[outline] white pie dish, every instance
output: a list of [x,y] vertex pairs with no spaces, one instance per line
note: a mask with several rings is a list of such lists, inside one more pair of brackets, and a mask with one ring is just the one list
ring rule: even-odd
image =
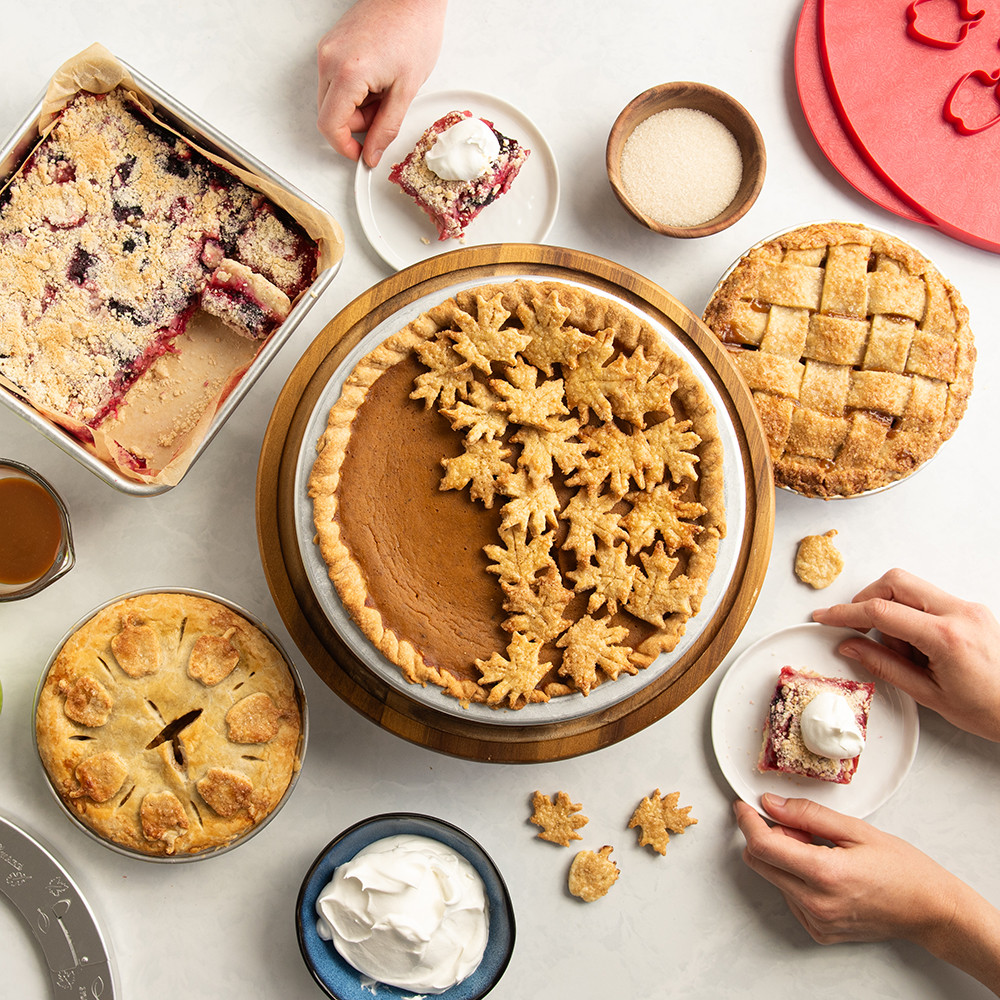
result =
[[[431,708],[465,722],[505,728],[551,726],[588,717],[618,705],[665,675],[702,637],[702,630],[712,621],[736,575],[745,526],[747,505],[739,431],[710,374],[706,372],[692,351],[660,320],[642,311],[641,317],[655,327],[673,351],[689,364],[715,405],[724,455],[727,535],[719,543],[717,559],[700,612],[689,621],[684,635],[672,652],[658,656],[654,663],[635,675],[599,685],[586,697],[574,693],[527,705],[516,711],[473,702],[466,706],[437,687],[408,683],[397,666],[380,653],[348,613],[328,575],[328,568],[317,545],[312,503],[308,493],[308,482],[316,454],[316,445],[326,428],[330,410],[340,395],[344,381],[365,354],[429,308],[461,290],[481,284],[480,280],[466,279],[416,299],[388,316],[368,333],[345,356],[317,400],[304,431],[295,467],[294,512],[298,549],[312,592],[333,628],[355,656],[384,683],[421,706]],[[623,296],[617,296],[603,287],[594,291],[629,309],[637,309]],[[529,272],[505,280],[544,281],[546,276]]]

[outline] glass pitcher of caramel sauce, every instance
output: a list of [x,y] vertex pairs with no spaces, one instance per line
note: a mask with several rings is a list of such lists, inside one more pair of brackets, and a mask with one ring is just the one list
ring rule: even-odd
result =
[[0,601],[16,600],[35,594],[69,571],[75,561],[69,514],[61,498],[46,480],[27,466],[12,460],[0,458]]

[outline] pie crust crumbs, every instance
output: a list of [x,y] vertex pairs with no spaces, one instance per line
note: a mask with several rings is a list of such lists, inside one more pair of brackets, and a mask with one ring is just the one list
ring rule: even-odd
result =
[[952,435],[964,413],[971,390],[976,353],[967,310],[957,291],[924,256],[898,238],[858,225],[835,222],[798,228],[749,251],[722,283],[705,310],[704,321],[722,341],[753,394],[774,463],[775,483],[811,497],[853,496],[886,486],[907,476],[936,453],[940,445]]
[[224,847],[253,829],[277,807],[300,764],[301,711],[294,680],[281,653],[256,626],[218,602],[188,594],[158,593],[123,599],[98,612],[66,640],[43,681],[36,714],[37,749],[54,788],[74,815],[95,833],[117,845],[145,855],[194,855]]
[[[586,695],[595,685],[647,667],[660,652],[672,650],[701,604],[725,528],[721,446],[712,403],[698,379],[652,327],[629,309],[577,286],[520,280],[463,291],[426,312],[365,356],[349,376],[320,441],[309,483],[320,550],[344,605],[369,639],[411,682],[436,684],[463,702],[515,708],[574,691]],[[418,619],[420,635],[396,630],[395,606],[381,606],[371,593],[407,567],[385,568],[416,535],[436,547],[447,546],[444,520],[396,527],[397,536],[379,546],[380,523],[357,509],[376,505],[384,484],[358,482],[355,504],[347,503],[356,454],[384,437],[405,412],[416,430],[399,445],[409,450],[432,420],[447,432],[437,489],[463,492],[493,536],[483,547],[485,573],[495,576],[477,640],[501,627],[506,638],[465,662],[446,663],[450,639],[429,652],[425,636],[443,621],[457,636],[468,624],[443,602]],[[381,401],[382,385],[411,365],[416,374],[398,410]],[[402,588],[396,601],[412,604],[412,592],[432,601],[447,583],[438,576]],[[352,440],[363,415],[372,423],[368,439]],[[459,537],[454,555],[459,564],[469,541]],[[375,551],[357,555],[369,543]]]

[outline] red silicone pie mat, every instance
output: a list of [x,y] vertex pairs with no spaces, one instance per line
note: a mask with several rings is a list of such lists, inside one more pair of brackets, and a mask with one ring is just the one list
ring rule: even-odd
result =
[[794,53],[794,68],[797,89],[805,118],[816,141],[834,168],[862,194],[883,208],[911,221],[934,225],[930,220],[897,194],[875,171],[857,148],[841,121],[827,85],[819,38],[819,0],[805,0],[797,26]]
[[891,189],[953,237],[996,253],[1000,247],[1000,2],[956,0],[894,0],[874,4],[867,0],[819,0],[819,45],[830,95],[842,124],[872,168]]

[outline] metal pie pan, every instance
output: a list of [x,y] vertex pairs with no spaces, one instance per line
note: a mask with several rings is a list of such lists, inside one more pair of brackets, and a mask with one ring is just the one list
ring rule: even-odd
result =
[[[291,795],[298,781],[305,755],[308,739],[308,715],[304,689],[298,672],[279,640],[254,614],[228,599],[215,594],[195,589],[178,587],[153,587],[119,595],[95,607],[68,629],[56,645],[40,676],[33,701],[30,723],[32,732],[32,740],[45,782],[62,811],[78,829],[103,846],[121,855],[143,861],[174,864],[204,860],[225,854],[244,844],[267,826],[280,811]],[[209,600],[222,605],[244,618],[259,630],[274,646],[282,657],[291,677],[300,716],[300,731],[296,749],[297,765],[293,770],[289,783],[279,801],[267,816],[236,838],[221,847],[186,854],[166,855],[148,854],[119,844],[93,830],[65,803],[45,769],[38,746],[35,722],[39,700],[48,674],[65,644],[74,633],[104,609],[125,600],[145,595],[164,593],[182,594]]]

